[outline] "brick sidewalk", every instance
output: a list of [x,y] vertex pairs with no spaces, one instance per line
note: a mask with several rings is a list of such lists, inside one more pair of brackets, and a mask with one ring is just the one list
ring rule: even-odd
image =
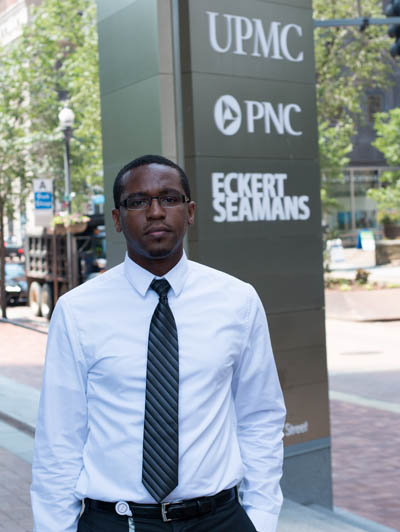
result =
[[30,503],[29,488],[31,480],[31,465],[0,447],[0,532],[32,532],[33,524],[31,508]]
[[[41,387],[41,379],[47,336],[34,331],[6,323],[0,322],[0,375],[37,389]],[[2,447],[0,442],[0,532],[32,532],[33,524],[30,501],[29,489],[31,481],[31,465]]]
[[400,433],[399,414],[337,401],[330,400],[331,416],[333,488],[335,506],[349,510],[354,513],[397,530],[400,525],[399,489],[400,481],[400,457],[399,453]]
[[6,323],[0,321],[0,374],[21,383],[40,389],[41,385],[42,368],[44,363],[47,335],[39,333],[35,331]]

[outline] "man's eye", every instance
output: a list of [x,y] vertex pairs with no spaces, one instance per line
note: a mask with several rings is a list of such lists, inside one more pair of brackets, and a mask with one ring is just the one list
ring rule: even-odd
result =
[[130,208],[142,208],[147,206],[149,204],[148,203],[147,199],[143,198],[131,198],[127,200],[127,207]]
[[180,203],[181,199],[180,196],[174,195],[166,195],[168,196],[164,196],[160,197],[161,204],[164,205],[175,205],[179,203]]

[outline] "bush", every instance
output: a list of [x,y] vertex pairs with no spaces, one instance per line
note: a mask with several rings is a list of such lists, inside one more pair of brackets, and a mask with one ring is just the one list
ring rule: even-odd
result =
[[370,273],[364,269],[358,268],[356,273],[355,280],[358,284],[366,285],[368,282],[369,277]]

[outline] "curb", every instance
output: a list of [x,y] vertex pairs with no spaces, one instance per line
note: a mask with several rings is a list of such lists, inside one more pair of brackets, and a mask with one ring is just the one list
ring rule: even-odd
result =
[[0,322],[11,324],[17,326],[43,334],[48,334],[48,332],[39,328],[32,326],[19,322],[5,318],[0,318]]

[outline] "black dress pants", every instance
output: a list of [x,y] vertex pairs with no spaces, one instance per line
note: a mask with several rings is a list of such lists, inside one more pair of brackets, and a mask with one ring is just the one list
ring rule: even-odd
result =
[[213,512],[202,516],[184,520],[179,520],[165,523],[161,519],[137,517],[129,518],[125,516],[121,516],[100,510],[86,509],[80,519],[78,527],[78,532],[255,532],[256,530],[246,513],[238,501],[234,500],[225,504],[218,508]]

